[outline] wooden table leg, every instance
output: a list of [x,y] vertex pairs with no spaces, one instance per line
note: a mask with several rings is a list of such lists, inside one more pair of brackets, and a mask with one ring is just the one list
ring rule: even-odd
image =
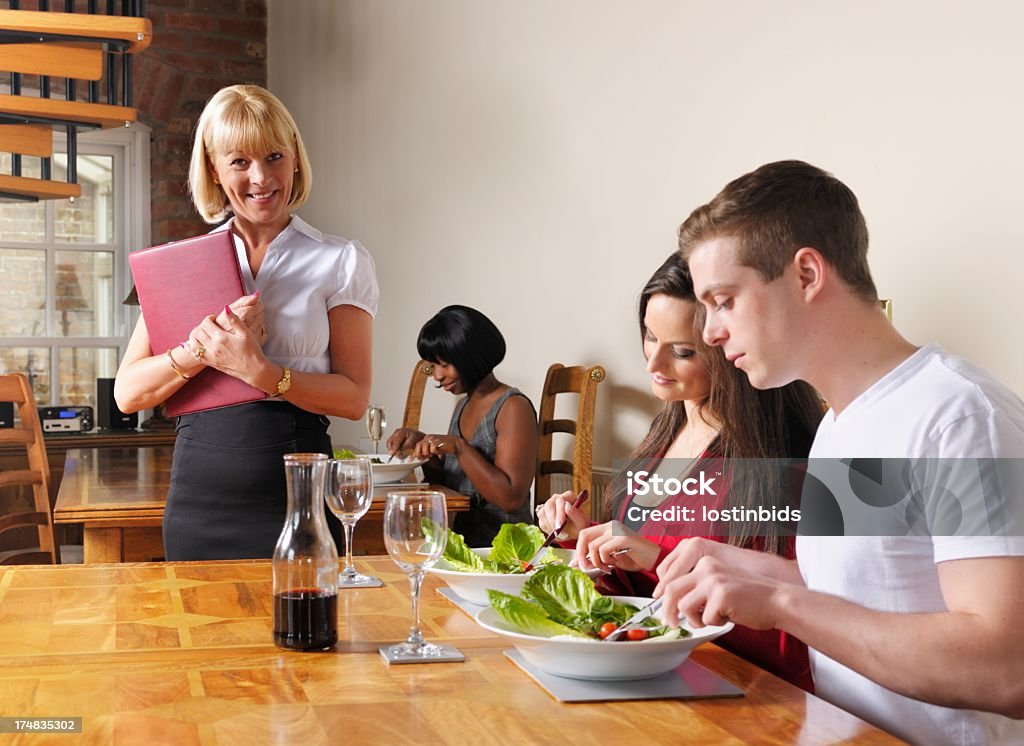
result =
[[85,564],[100,563],[114,563],[123,561],[123,534],[121,528],[90,528],[86,527],[83,533],[83,560]]

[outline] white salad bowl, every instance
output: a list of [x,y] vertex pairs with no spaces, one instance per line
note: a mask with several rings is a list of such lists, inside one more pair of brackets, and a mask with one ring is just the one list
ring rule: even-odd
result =
[[[642,641],[613,641],[565,636],[547,637],[522,632],[506,621],[489,605],[476,613],[475,619],[482,628],[507,638],[528,662],[550,674],[573,679],[614,681],[653,678],[672,670],[685,661],[696,646],[719,637],[732,629],[733,624],[692,629],[684,623],[683,628],[690,632],[689,636],[668,638],[655,637]],[[613,596],[617,600],[641,608],[652,601],[648,598]]]
[[[428,571],[443,579],[458,596],[465,600],[479,605],[488,606],[489,602],[487,594],[488,589],[498,590],[512,595],[519,595],[525,580],[533,574],[474,573],[455,570],[442,559]],[[569,565],[575,558],[575,550],[550,547],[563,563]],[[477,554],[486,559],[490,555],[491,547],[471,549]],[[600,571],[596,570],[586,573],[592,577],[599,575]]]
[[388,455],[357,454],[357,457],[365,457],[371,459],[372,476],[374,485],[396,484],[402,481],[419,466],[426,462],[421,459],[400,460],[397,456],[389,463],[383,463],[388,460]]

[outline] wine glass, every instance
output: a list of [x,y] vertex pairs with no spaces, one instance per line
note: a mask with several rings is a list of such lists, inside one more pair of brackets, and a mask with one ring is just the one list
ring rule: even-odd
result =
[[413,623],[407,640],[396,645],[383,647],[379,650],[388,662],[415,662],[449,660],[462,660],[462,654],[453,648],[426,642],[422,636],[419,606],[420,589],[425,571],[437,562],[444,550],[447,540],[447,510],[444,493],[427,491],[389,492],[386,502],[384,520],[384,539],[390,557],[410,578]]
[[359,574],[354,567],[352,557],[353,536],[355,524],[368,510],[372,502],[373,492],[372,467],[368,456],[350,459],[329,460],[324,492],[327,505],[343,525],[345,536],[345,566],[338,579],[338,588],[376,586],[381,584],[378,578]]
[[374,446],[374,454],[378,453],[379,442],[381,441],[386,425],[386,417],[385,410],[379,405],[371,404],[368,408],[366,414],[366,425],[368,435]]

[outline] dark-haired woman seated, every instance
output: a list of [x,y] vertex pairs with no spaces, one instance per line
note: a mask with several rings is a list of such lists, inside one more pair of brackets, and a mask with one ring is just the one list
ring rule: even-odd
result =
[[[795,538],[783,534],[778,524],[732,521],[717,527],[699,519],[661,518],[676,507],[691,509],[699,517],[702,505],[712,509],[782,507],[797,490],[791,473],[776,467],[779,459],[806,457],[822,412],[815,391],[802,381],[760,392],[750,385],[745,374],[730,363],[720,348],[708,348],[701,339],[701,316],[688,267],[674,252],[651,277],[639,298],[639,326],[654,395],[666,404],[607,492],[605,512],[610,521],[594,526],[585,511],[572,508],[572,493],[556,494],[538,508],[538,523],[544,532],[564,523],[563,545],[575,547],[582,569],[597,567],[609,573],[602,581],[606,591],[649,596],[657,583],[656,567],[681,541],[709,539],[790,557],[795,556]],[[809,691],[813,687],[805,644],[782,632],[753,630],[739,626],[719,640],[721,645]],[[679,495],[662,501],[629,492],[629,476],[641,470],[657,471],[664,464],[667,476],[691,476],[724,472],[716,482],[715,497]]]
[[503,523],[531,522],[530,489],[534,474],[537,445],[537,417],[532,403],[522,392],[498,380],[492,371],[505,358],[506,344],[498,328],[479,310],[454,304],[441,310],[422,327],[416,345],[421,358],[434,364],[433,377],[438,387],[456,395],[467,394],[457,403],[446,434],[428,434],[403,427],[392,434],[387,444],[390,453],[429,459],[424,466],[425,476],[471,497],[470,511],[458,514],[452,526],[473,547],[489,546]]

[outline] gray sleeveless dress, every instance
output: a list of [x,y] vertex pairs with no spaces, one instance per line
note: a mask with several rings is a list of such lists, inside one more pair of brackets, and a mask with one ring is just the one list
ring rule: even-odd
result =
[[[443,468],[444,472],[443,481],[446,486],[470,497],[470,511],[457,514],[451,529],[463,536],[470,547],[489,547],[503,523],[534,522],[529,497],[518,510],[512,513],[506,513],[482,497],[462,470],[455,455],[447,454],[444,460]],[[529,402],[528,398],[517,389],[511,387],[497,399],[470,437],[461,432],[459,422],[469,397],[464,397],[458,402],[449,425],[448,434],[461,437],[482,454],[489,463],[494,464],[497,436],[495,425],[501,407],[511,396],[521,396]]]

